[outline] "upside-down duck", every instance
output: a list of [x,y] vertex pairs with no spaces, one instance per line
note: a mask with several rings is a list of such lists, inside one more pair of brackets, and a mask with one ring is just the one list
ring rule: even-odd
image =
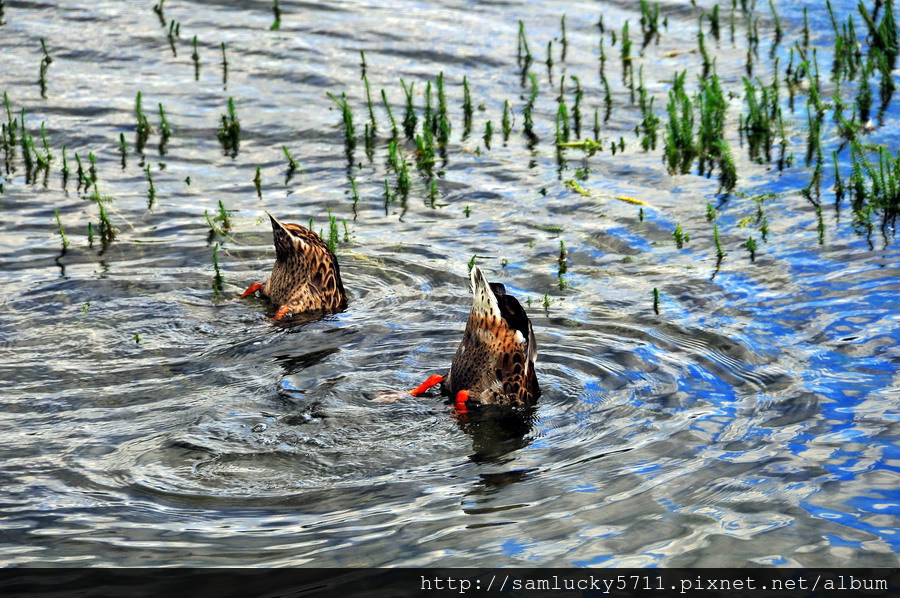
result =
[[315,312],[329,314],[341,311],[348,305],[337,260],[324,241],[314,232],[298,224],[283,223],[267,212],[272,225],[276,257],[271,274],[263,283],[255,283],[249,286],[239,298],[243,299],[258,291],[278,307],[274,319],[280,319],[289,314],[294,315]]
[[443,392],[453,397],[457,411],[465,412],[467,402],[528,407],[532,405],[541,394],[534,368],[537,350],[531,323],[523,308],[516,298],[506,293],[504,285],[499,283],[489,283],[479,268],[475,265],[470,272],[470,289],[473,294],[473,305],[467,320],[465,332],[446,376],[434,375],[410,393],[416,396],[441,383]]

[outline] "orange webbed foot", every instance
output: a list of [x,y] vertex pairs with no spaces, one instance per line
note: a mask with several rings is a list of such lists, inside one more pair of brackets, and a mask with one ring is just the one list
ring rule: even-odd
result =
[[466,403],[469,398],[469,390],[460,390],[457,394],[454,403],[454,408],[458,414],[464,414],[468,412],[468,409]]
[[262,288],[262,283],[254,283],[249,286],[238,298],[243,299],[253,294]]
[[444,376],[438,375],[432,375],[424,382],[415,389],[409,392],[413,396],[418,396],[426,391],[431,388],[442,382]]
[[281,319],[291,311],[288,306],[283,305],[279,308],[274,316],[275,321]]

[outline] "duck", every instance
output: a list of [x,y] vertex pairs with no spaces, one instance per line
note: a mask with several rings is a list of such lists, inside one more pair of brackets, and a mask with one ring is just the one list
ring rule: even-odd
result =
[[347,307],[347,298],[341,277],[337,258],[327,245],[316,233],[305,227],[294,223],[283,223],[270,213],[266,212],[271,221],[276,257],[271,274],[264,282],[251,284],[239,298],[243,299],[258,292],[278,307],[274,319],[279,320],[290,314],[294,315],[317,312],[328,314],[339,312]]
[[440,383],[443,392],[453,397],[456,410],[463,413],[467,411],[467,403],[505,405],[530,408],[541,395],[535,368],[537,348],[532,325],[524,309],[515,297],[506,293],[505,285],[498,283],[489,283],[478,266],[473,266],[470,272],[469,286],[473,296],[473,304],[467,320],[465,332],[454,356],[449,372],[445,375],[433,375],[409,393],[416,397]]

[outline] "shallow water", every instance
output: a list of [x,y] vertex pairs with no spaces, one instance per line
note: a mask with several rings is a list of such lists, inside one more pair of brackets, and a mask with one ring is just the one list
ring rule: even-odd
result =
[[[736,137],[747,48],[745,23],[739,12],[733,45],[724,16],[721,41],[706,37],[724,87],[733,93],[728,121],[741,192],[721,201],[715,178],[667,174],[658,149],[644,153],[633,131],[641,116],[622,83],[620,53],[610,34],[629,20],[635,54],[640,47],[639,13],[634,2],[281,3],[281,28],[273,32],[270,3],[165,3],[166,28],[148,2],[5,3],[0,84],[37,139],[42,120],[55,158],[49,176],[27,183],[20,149],[2,181],[0,236],[0,430],[0,560],[10,565],[564,566],[896,566],[898,562],[898,252],[890,226],[859,235],[845,202],[835,210],[830,168],[824,172],[822,238],[814,209],[798,191],[807,185],[805,96],[788,124],[796,164],[784,171],[751,161]],[[466,264],[474,254],[486,275],[526,302],[539,344],[538,372],[543,394],[532,414],[485,413],[462,422],[438,396],[380,401],[447,369],[470,307]],[[328,210],[339,219],[338,254],[351,305],[345,313],[297,325],[277,325],[263,300],[235,301],[242,288],[264,277],[274,257],[264,211],[328,232]],[[358,51],[364,51],[374,101],[384,87],[402,132],[403,94],[399,79],[414,83],[420,122],[426,83],[443,70],[452,126],[434,205],[417,173],[409,197],[384,204],[384,182],[397,183],[387,164],[388,115],[376,103],[377,141],[370,160],[362,138],[368,117]],[[637,61],[661,118],[674,71],[688,68],[691,91],[701,68],[695,33],[700,10],[686,1],[661,3],[668,25]],[[584,91],[582,137],[591,135],[594,108],[604,106],[598,73],[598,16],[602,11],[614,106],[601,131],[605,149],[591,157],[569,149],[561,166],[552,142],[560,76],[577,76]],[[831,27],[818,2],[776,3],[786,38],[774,51],[785,66],[788,45],[801,38],[803,5],[807,5],[828,99]],[[540,90],[535,110],[536,146],[521,134],[525,99],[516,60],[517,20],[524,20]],[[111,244],[98,239],[98,206],[76,190],[74,152],[96,154],[99,189],[118,235]],[[235,158],[224,154],[215,134],[231,96],[243,129]],[[340,114],[325,92],[349,96],[359,140],[348,166]],[[772,21],[760,2],[760,50],[753,74],[771,80]],[[898,111],[893,101],[869,141],[897,148]],[[154,131],[142,155],[136,152],[134,102],[138,90]],[[203,212],[215,215],[219,199],[231,213],[232,231],[211,235]],[[463,74],[476,107],[471,133],[463,139]],[[706,202],[715,204],[724,257],[718,267]],[[160,153],[157,104],[162,102],[174,133]],[[515,110],[514,132],[504,144],[499,121],[507,98]],[[39,92],[40,37],[50,52],[45,100]],[[761,240],[755,196],[765,194],[768,242]],[[582,167],[591,198],[565,187]],[[62,252],[53,209],[58,209],[71,246]],[[301,166],[290,178],[281,146],[287,146]],[[166,35],[172,19],[181,23],[174,56]],[[826,156],[840,143],[829,119],[825,138]],[[671,236],[677,223],[692,237],[681,250]],[[64,190],[60,170],[63,144],[72,173]],[[216,290],[212,258],[215,243],[224,283]],[[566,13],[567,59],[559,56],[562,13]],[[145,166],[149,164],[158,196],[150,207]],[[742,244],[752,235],[760,245],[754,262]],[[553,40],[552,87],[545,61],[547,40]],[[627,148],[613,157],[607,143],[622,137]],[[121,132],[129,145],[125,168],[117,148]],[[567,249],[567,271],[559,277],[560,240]],[[482,138],[487,119],[495,129],[490,150]],[[191,55],[194,34],[200,59],[197,81]],[[404,153],[414,174],[415,145],[406,143]],[[227,43],[227,81],[223,82],[221,42]],[[645,209],[617,199],[621,194],[646,201]],[[856,2],[837,1],[840,14],[851,14]],[[261,199],[252,180],[261,166]],[[354,205],[348,175],[359,185]]]

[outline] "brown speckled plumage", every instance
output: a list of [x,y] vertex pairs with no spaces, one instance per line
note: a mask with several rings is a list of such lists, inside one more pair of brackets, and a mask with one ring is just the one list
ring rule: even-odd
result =
[[281,222],[269,213],[273,231],[276,259],[271,273],[259,291],[274,304],[293,314],[312,312],[334,313],[346,309],[347,301],[336,257],[316,233],[300,225]]
[[532,326],[523,308],[515,297],[506,294],[502,284],[488,282],[476,265],[470,273],[470,286],[474,296],[464,335],[454,357],[450,372],[443,380],[442,388],[452,396],[462,390],[469,390],[469,400],[482,403],[508,404],[520,406],[531,406],[541,394],[534,368],[537,350]]

